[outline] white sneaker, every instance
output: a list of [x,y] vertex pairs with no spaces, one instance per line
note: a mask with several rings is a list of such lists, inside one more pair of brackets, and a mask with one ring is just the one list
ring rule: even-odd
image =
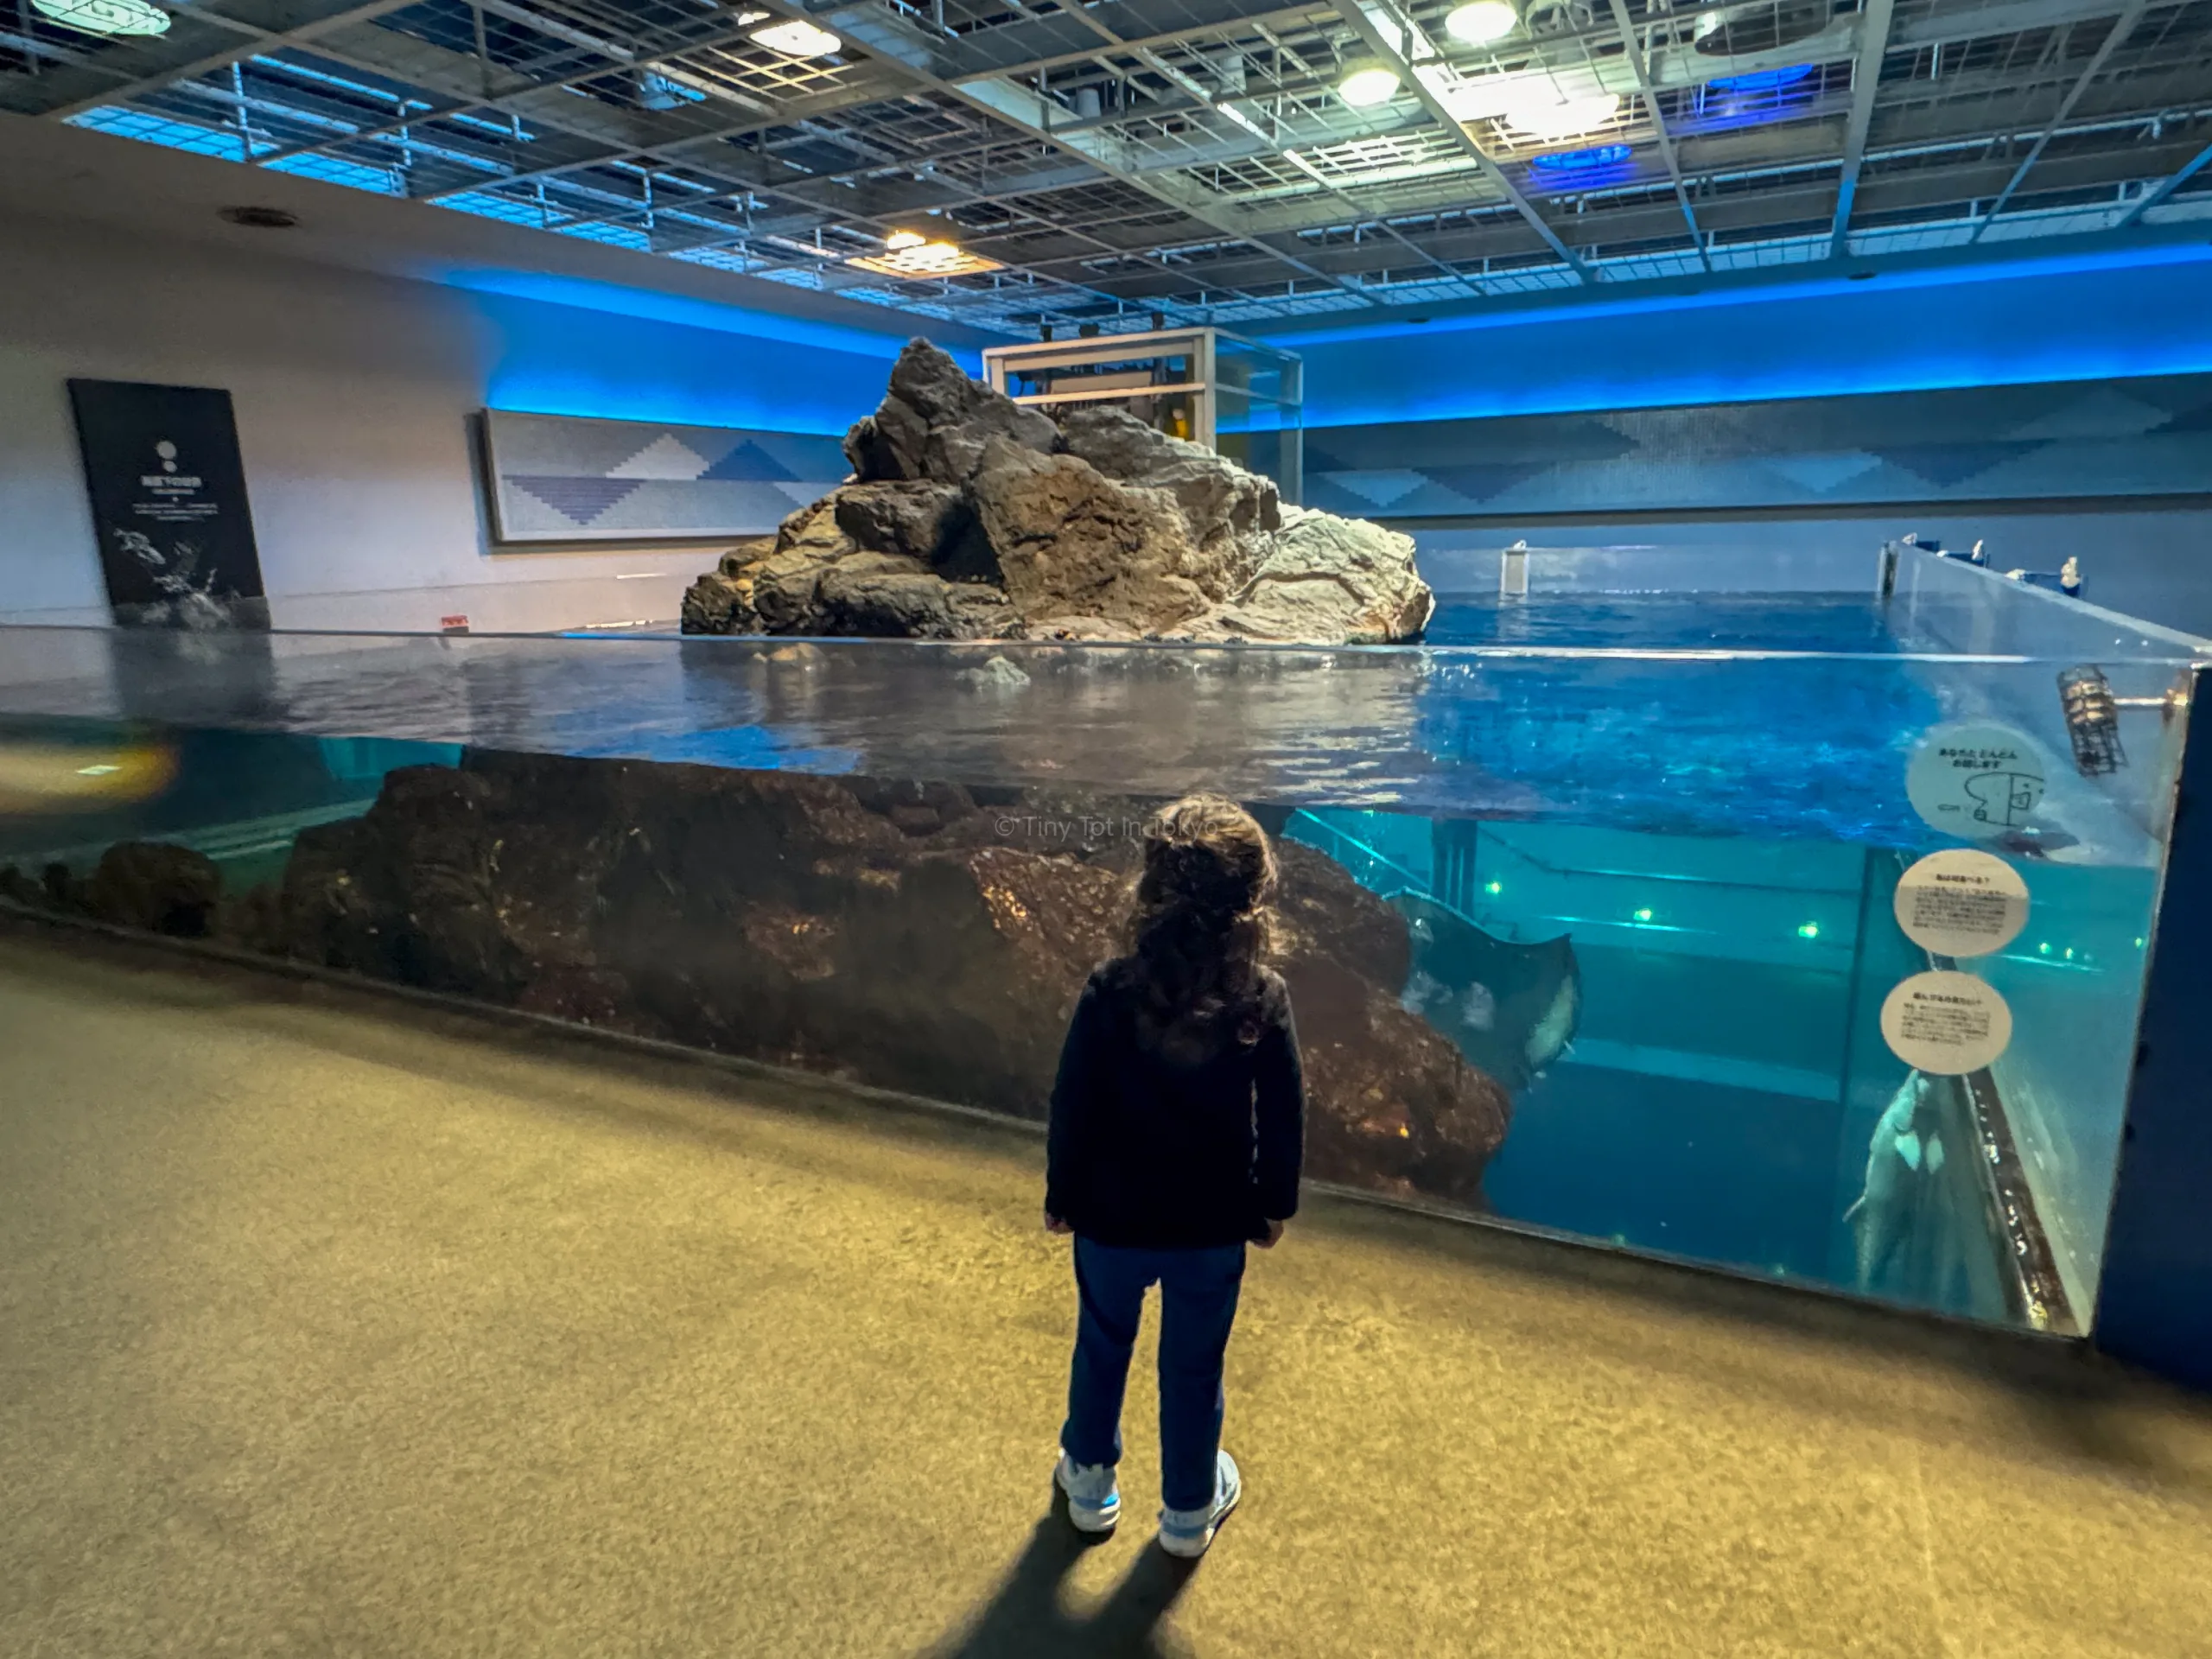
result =
[[1117,1523],[1120,1503],[1115,1465],[1080,1465],[1064,1452],[1054,1473],[1055,1483],[1067,1497],[1070,1522],[1080,1532],[1098,1535],[1112,1532]]
[[1220,1526],[1241,1499],[1241,1476],[1233,1458],[1224,1449],[1217,1453],[1217,1493],[1213,1503],[1205,1508],[1191,1510],[1161,1510],[1159,1543],[1167,1554],[1184,1558],[1194,1558],[1204,1555]]

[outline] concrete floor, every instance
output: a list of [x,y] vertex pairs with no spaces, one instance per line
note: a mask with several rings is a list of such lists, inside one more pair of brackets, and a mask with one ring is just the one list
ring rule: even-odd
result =
[[1248,1471],[1249,1501],[1194,1573],[1148,1544],[1156,1483],[1149,1389],[1133,1389],[1122,1535],[1084,1552],[1046,1506],[1072,1306],[1064,1244],[1037,1230],[1039,1146],[1019,1134],[174,957],[137,947],[10,927],[0,947],[0,1655],[999,1656],[2171,1656],[2212,1654],[2212,1411],[2066,1353],[1351,1205],[1317,1201],[1276,1253],[1255,1256],[1230,1370],[1230,1441]]

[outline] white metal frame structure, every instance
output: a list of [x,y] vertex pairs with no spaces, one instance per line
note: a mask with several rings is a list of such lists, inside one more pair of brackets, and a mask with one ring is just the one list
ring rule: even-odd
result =
[[[1222,343],[1229,342],[1231,359],[1265,360],[1275,370],[1279,391],[1253,399],[1285,411],[1281,425],[1268,429],[1283,441],[1279,466],[1271,469],[1287,500],[1298,501],[1302,480],[1302,365],[1296,354],[1226,331],[1210,327],[1156,329],[988,347],[982,353],[987,384],[1023,404],[1057,410],[1104,401],[1129,406],[1163,397],[1187,397],[1192,412],[1191,430],[1179,435],[1211,449],[1219,449],[1221,399],[1249,391],[1224,377]],[[1177,360],[1190,365],[1179,380],[1162,380],[1157,377]],[[1117,363],[1136,365],[1124,372],[1100,374],[1096,371]],[[1042,379],[1046,390],[1024,392],[1019,386]],[[1076,371],[1063,381],[1046,378],[1062,369]]]
[[[1022,338],[1089,321],[1109,332],[1340,315],[1357,321],[1781,265],[1864,270],[1886,257],[2018,241],[2202,238],[2212,203],[2212,0],[1519,0],[1512,30],[1478,46],[1451,35],[1452,0],[160,0],[166,34],[108,36],[67,26],[29,0],[0,0],[0,107],[878,303]],[[857,265],[918,242],[952,244],[994,266],[905,277]],[[799,58],[754,37],[794,20],[835,35],[835,48]],[[1354,68],[1389,70],[1397,90],[1355,107],[1337,89]]]

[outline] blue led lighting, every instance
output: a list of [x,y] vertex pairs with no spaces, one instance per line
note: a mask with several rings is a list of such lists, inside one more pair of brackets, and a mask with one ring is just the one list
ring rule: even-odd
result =
[[1631,147],[1624,143],[1611,143],[1576,150],[1541,155],[1532,158],[1529,163],[1530,172],[1551,179],[1571,175],[1592,174],[1608,170],[1628,162],[1632,153]]
[[1429,325],[1394,322],[1266,334],[1267,342],[1300,351],[1305,358],[1307,427],[1736,403],[1771,399],[2212,372],[2212,247],[2200,241],[2054,258],[1884,270],[1878,283],[1853,283],[1839,273],[1752,287],[1718,283],[1702,292],[1605,299],[1459,315]]
[[[878,333],[842,324],[778,314],[607,282],[542,272],[476,268],[455,268],[435,272],[435,280],[470,290],[766,339],[813,346],[887,361],[895,358],[908,337],[905,332]],[[980,357],[957,346],[947,347],[974,372],[979,367]]]
[[878,335],[751,309],[538,274],[526,293],[494,292],[474,282],[467,298],[484,353],[486,402],[515,411],[751,428],[836,436],[880,398],[889,358],[917,319],[886,319],[898,334]]
[[1709,90],[1728,93],[1745,93],[1775,90],[1797,84],[1814,74],[1816,65],[1802,64],[1781,68],[1761,71],[1714,79],[1707,83]]

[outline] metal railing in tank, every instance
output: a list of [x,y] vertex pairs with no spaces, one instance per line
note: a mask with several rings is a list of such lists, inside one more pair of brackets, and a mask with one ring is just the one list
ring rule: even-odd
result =
[[1287,823],[1286,834],[1313,846],[1344,867],[1362,886],[1386,898],[1402,891],[1427,898],[1471,923],[1474,919],[1441,896],[1435,884],[1387,855],[1306,810],[1293,810]]
[[[1966,1154],[1948,1157],[1930,1189],[1933,1206],[1916,1217],[1903,1255],[1878,1256],[1865,1235],[1859,1289],[1988,1317],[1997,1315],[2053,1335],[2078,1336],[2083,1329],[2058,1270],[1996,1078],[1986,1068],[1962,1077],[1928,1079],[1934,1141]],[[1433,874],[1427,877],[1326,820],[1302,809],[1290,815],[1287,832],[1328,854],[1373,892],[1417,893],[1479,926],[1467,899],[1480,890],[1476,860],[1478,821],[1446,820],[1435,825]],[[1518,855],[1556,874],[1574,874],[1515,848]],[[1925,956],[1929,969],[1954,969],[1950,958]],[[1891,854],[1900,875],[1907,864],[1904,856]]]
[[[1921,1089],[1929,1116],[1913,1124],[1932,1130],[1926,1141],[1946,1149],[1942,1165],[1929,1170],[1931,1205],[1911,1218],[1906,1246],[1897,1256],[1885,1260],[1876,1236],[1892,1223],[1863,1216],[1857,1223],[1858,1289],[2014,1324],[2061,1337],[2083,1334],[2084,1324],[2071,1300],[2026,1173],[2012,1118],[1994,1072],[1987,1067],[1955,1077],[1910,1073],[1898,1099]],[[1903,852],[1877,853],[1869,859],[1870,893],[1892,887],[1911,861]],[[1915,948],[1911,952],[1930,971],[1959,971],[1955,959]],[[1885,1115],[1875,1128],[1873,1152],[1904,1127]]]

